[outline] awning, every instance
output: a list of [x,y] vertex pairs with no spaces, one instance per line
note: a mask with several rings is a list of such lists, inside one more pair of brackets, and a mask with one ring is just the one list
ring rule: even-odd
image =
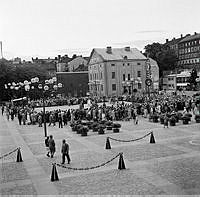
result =
[[177,86],[187,86],[189,84],[187,83],[177,83]]

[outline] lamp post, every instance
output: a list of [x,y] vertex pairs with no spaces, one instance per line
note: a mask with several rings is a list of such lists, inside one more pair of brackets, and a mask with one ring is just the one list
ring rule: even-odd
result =
[[42,96],[43,112],[43,117],[44,129],[44,133],[45,137],[47,137],[47,133],[46,118],[46,111],[45,106],[46,108],[45,101],[45,93],[50,90],[51,87],[51,90],[57,90],[58,88],[62,88],[62,84],[61,83],[55,84],[57,81],[56,77],[51,78],[53,79],[46,80],[43,82],[39,82],[39,78],[37,77],[36,77],[31,81],[34,83],[39,83],[38,85],[38,89],[42,91]]
[[[55,92],[58,88],[62,88],[62,84],[60,83],[57,84],[57,79],[58,78],[54,77],[48,80],[42,81],[40,82],[38,77],[34,77],[36,78],[32,78],[30,82],[26,80],[22,83],[23,82],[15,83],[16,82],[9,83],[4,85],[6,90],[18,90],[24,88],[24,89],[27,93],[31,90],[32,91],[36,91],[37,89],[41,91],[42,93],[43,112],[44,130],[44,134],[46,138],[47,134],[47,131],[45,111],[45,93],[50,90],[50,91],[55,90]],[[12,96],[10,96],[10,97],[12,101]],[[28,93],[26,96],[28,97]],[[34,96],[35,98],[35,95]]]

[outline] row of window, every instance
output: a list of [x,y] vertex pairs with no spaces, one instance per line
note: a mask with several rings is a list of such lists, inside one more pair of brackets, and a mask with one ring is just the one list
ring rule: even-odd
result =
[[191,47],[183,49],[179,49],[179,54],[182,54],[195,52],[200,51],[200,46],[194,46],[196,47]]
[[196,45],[200,44],[200,40],[195,40],[193,41],[192,41],[180,44],[180,47],[184,47],[185,45],[185,47],[189,46]]
[[[94,74],[90,73],[89,78],[90,76],[90,80],[102,80],[103,78],[103,73],[102,72],[98,73],[92,73]],[[116,73],[114,72],[111,73],[111,78],[114,79],[116,78]],[[141,71],[137,71],[137,77],[141,77]],[[126,79],[126,75],[124,74],[121,76],[123,77],[122,80],[125,81]],[[131,75],[129,73],[127,76],[128,81],[129,80],[131,79]]]
[[[128,63],[124,63],[121,65],[126,66],[126,65],[129,66],[132,64]],[[141,63],[139,62],[137,62],[137,65],[141,65]],[[115,64],[111,64],[111,66],[115,66]]]
[[181,60],[183,59],[194,58],[199,57],[200,55],[199,53],[194,53],[190,54],[187,54],[179,56],[180,61]]
[[199,63],[200,61],[200,59],[188,59],[190,60],[185,60],[179,61],[180,66],[181,65],[186,64],[190,64]]

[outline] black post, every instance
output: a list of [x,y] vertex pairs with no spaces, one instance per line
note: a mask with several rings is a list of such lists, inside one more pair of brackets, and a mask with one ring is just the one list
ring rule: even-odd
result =
[[43,92],[43,99],[42,97],[43,105],[43,115],[44,127],[44,131],[45,137],[47,137],[47,133],[46,120],[45,107],[45,97]]

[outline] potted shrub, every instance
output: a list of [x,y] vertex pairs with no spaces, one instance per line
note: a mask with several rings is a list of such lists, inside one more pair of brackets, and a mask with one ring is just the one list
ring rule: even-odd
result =
[[112,130],[113,126],[113,122],[111,121],[109,121],[105,123],[106,125],[107,130]]
[[175,116],[172,116],[169,118],[170,126],[175,126],[176,124],[176,120]]
[[114,123],[113,126],[113,131],[114,133],[118,133],[119,132],[119,128],[121,128],[121,125],[117,123]]
[[97,132],[98,130],[98,125],[100,125],[96,122],[94,122],[91,126],[91,127],[93,131],[93,132]]
[[188,113],[184,114],[184,116],[189,118],[189,121],[191,121],[192,114]]
[[87,134],[89,130],[90,129],[86,126],[84,126],[80,129],[81,135],[82,136],[87,136]]
[[196,114],[195,117],[196,123],[200,123],[200,114]]
[[190,117],[186,116],[183,116],[182,118],[183,124],[188,124],[190,120]]
[[105,126],[101,124],[99,124],[98,128],[97,126],[98,130],[98,134],[104,134],[105,133],[104,128],[105,130]]
[[81,130],[83,126],[80,124],[78,124],[76,128],[77,130],[76,129],[77,134],[81,134]]

